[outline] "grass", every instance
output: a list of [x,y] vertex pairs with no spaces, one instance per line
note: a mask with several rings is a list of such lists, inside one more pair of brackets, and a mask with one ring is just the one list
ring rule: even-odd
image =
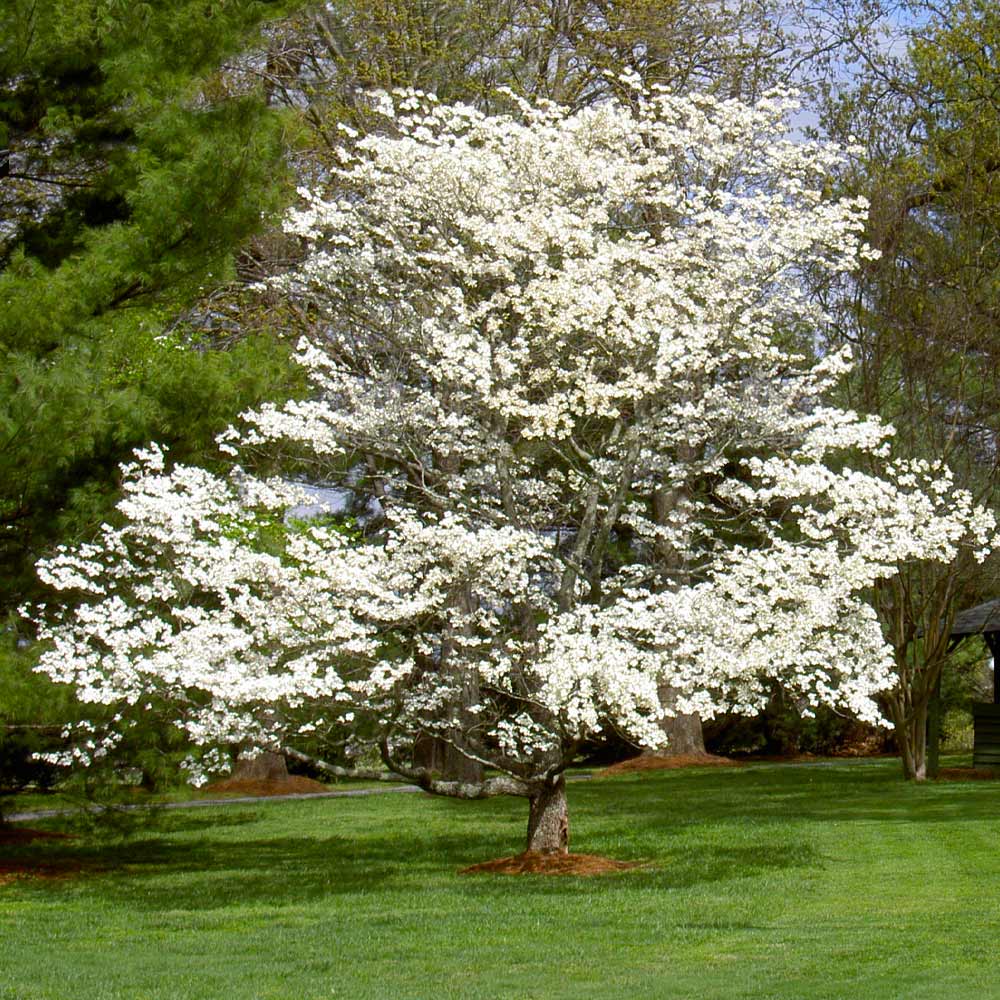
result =
[[353,1000],[605,1000],[647,998],[706,1000],[1000,998],[1000,895],[995,884],[1000,863],[996,833],[1000,785],[988,782],[912,786],[900,780],[898,761],[671,771],[576,783],[570,786],[574,850],[652,862],[644,869],[594,879],[456,875],[458,867],[521,849],[526,809],[518,799],[465,803],[413,795],[304,801],[162,813],[154,827],[124,842],[87,835],[76,841],[41,841],[2,853],[84,867],[77,877],[22,879],[0,887],[0,1000],[313,1000],[338,997]]

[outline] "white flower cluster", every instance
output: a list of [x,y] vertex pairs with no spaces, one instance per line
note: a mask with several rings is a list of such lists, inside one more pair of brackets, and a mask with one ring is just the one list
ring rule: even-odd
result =
[[823,395],[849,362],[839,354],[814,364],[807,349],[824,317],[801,291],[805,270],[849,271],[869,251],[858,242],[866,205],[822,194],[839,150],[785,138],[790,99],[779,94],[754,105],[637,91],[631,107],[610,101],[574,114],[549,104],[497,119],[411,93],[381,100],[387,128],[342,151],[333,194],[305,191],[287,226],[311,246],[308,258],[278,286],[314,309],[321,335],[299,349],[316,387],[311,400],[251,412],[220,441],[230,453],[285,442],[312,449],[328,482],[377,497],[384,519],[363,539],[317,522],[272,533],[294,491],[239,473],[228,481],[182,466],[167,473],[155,448],[127,470],[122,528],[106,527],[97,543],[59,552],[39,566],[43,579],[75,598],[42,632],[49,645],[40,669],[76,685],[84,701],[139,703],[152,691],[176,706],[178,720],[196,743],[275,739],[302,729],[302,707],[376,737],[392,752],[420,733],[438,733],[468,755],[523,779],[560,767],[580,743],[610,725],[655,745],[663,684],[678,693],[676,711],[758,710],[773,680],[795,687],[810,705],[831,704],[877,719],[874,695],[890,682],[890,654],[863,593],[907,559],[950,560],[960,546],[984,553],[993,543],[994,521],[938,469],[898,465],[882,478],[850,469],[850,456],[887,455],[892,428],[824,404]]

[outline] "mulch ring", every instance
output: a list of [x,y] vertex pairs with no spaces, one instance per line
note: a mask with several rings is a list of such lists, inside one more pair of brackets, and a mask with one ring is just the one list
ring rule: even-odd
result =
[[40,862],[36,862],[26,859],[16,861],[0,858],[0,887],[21,879],[33,879],[50,881],[68,879],[88,874],[94,874],[111,870],[107,865],[99,865],[72,859]]
[[458,874],[492,874],[521,875],[526,874],[592,876],[624,871],[644,866],[645,862],[623,862],[596,855],[567,853],[545,853],[529,851],[518,855],[501,858],[473,865],[460,870]]
[[971,781],[1000,779],[1000,769],[984,767],[952,767],[948,768],[940,768],[936,780],[942,781]]
[[[41,879],[50,880],[70,878],[81,874],[104,870],[98,865],[72,858],[49,858],[43,861],[26,856],[17,858],[5,857],[0,853],[0,887],[20,879]],[[0,847],[27,845],[40,840],[71,840],[76,838],[72,835],[12,825],[0,827]]]
[[286,779],[277,780],[269,779],[226,779],[203,786],[199,791],[206,796],[231,795],[261,797],[328,792],[329,787],[315,780],[301,776],[291,776]]
[[20,825],[0,825],[0,845],[24,844],[41,839],[75,839],[74,835],[25,827]]
[[683,754],[667,755],[645,754],[619,762],[597,773],[597,777],[612,777],[618,775],[644,771],[693,767],[711,767],[715,766],[734,767],[743,767],[743,762],[726,757],[707,754]]

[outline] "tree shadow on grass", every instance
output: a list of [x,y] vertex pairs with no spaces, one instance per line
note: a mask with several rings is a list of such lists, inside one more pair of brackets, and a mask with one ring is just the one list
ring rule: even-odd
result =
[[[203,838],[182,842],[161,838],[134,840],[116,845],[62,846],[42,851],[20,850],[5,860],[8,870],[19,864],[26,876],[42,875],[43,881],[25,880],[19,883],[20,891],[62,892],[66,881],[53,882],[43,878],[51,872],[80,875],[73,892],[93,892],[103,899],[150,909],[208,910],[263,902],[277,904],[308,901],[330,894],[374,889],[395,874],[390,851],[373,851],[366,842],[363,855],[347,838],[334,836],[321,839],[308,837],[222,841]],[[398,841],[394,855],[400,857]]]
[[[449,883],[464,894],[519,893],[602,893],[639,884],[655,888],[676,889],[798,867],[816,867],[817,857],[806,845],[785,843],[719,847],[652,859],[647,866],[617,875],[582,878],[542,876],[460,876],[457,871],[472,859],[498,856],[496,836],[435,835],[432,854],[417,847],[411,854],[400,836],[366,837],[361,843],[339,835],[324,838],[294,837],[224,843],[203,838],[183,844],[161,838],[102,848],[62,846],[31,859],[28,851],[20,852],[26,873],[78,875],[82,882],[74,887],[74,892],[93,892],[104,900],[152,910],[214,910],[231,906],[303,904],[332,895],[370,892],[381,888],[418,890],[433,881]],[[22,882],[22,891],[50,894],[65,891],[65,879]]]
[[[302,903],[334,894],[369,892],[387,884],[417,888],[436,877],[453,875],[459,868],[496,846],[496,831],[505,824],[487,821],[491,834],[471,829],[456,816],[458,832],[447,833],[450,801],[439,816],[439,800],[423,800],[435,812],[424,826],[418,813],[401,826],[395,813],[379,817],[376,810],[359,831],[357,817],[368,818],[364,804],[355,804],[353,818],[340,812],[343,806],[328,802],[310,804],[324,823],[343,821],[347,832],[293,835],[303,817],[291,811],[284,822],[271,810],[282,806],[269,803],[266,810],[213,810],[212,815],[174,811],[156,816],[153,826],[126,840],[95,832],[65,840],[44,840],[0,849],[0,870],[17,873],[20,893],[64,893],[68,879],[75,876],[73,891],[145,908],[207,910],[262,902],[274,905]],[[315,828],[316,813],[308,817]]]
[[[426,798],[419,811],[407,809],[405,824],[396,816],[368,817],[369,808],[359,804],[356,812],[368,819],[364,831],[310,836],[254,836],[254,823],[272,833],[261,814],[246,810],[200,815],[176,812],[159,817],[156,835],[116,842],[86,840],[48,842],[18,851],[25,864],[76,866],[84,882],[78,890],[146,909],[212,910],[233,905],[306,903],[331,895],[369,892],[380,889],[417,891],[432,883],[454,887],[465,893],[603,893],[638,884],[661,889],[674,889],[818,864],[815,853],[799,840],[765,831],[751,841],[679,848],[657,805],[623,795],[610,810],[607,795],[577,795],[580,835],[573,849],[648,863],[635,871],[593,878],[530,876],[458,876],[459,868],[522,850],[526,818],[523,799],[465,803]],[[59,892],[62,886],[24,883],[22,891]],[[348,822],[335,805],[316,803],[313,808]],[[298,819],[289,813],[287,830],[294,831]]]
[[[913,788],[884,769],[856,769],[846,775],[833,768],[814,772],[773,770],[669,774],[574,784],[570,794],[573,850],[650,864],[634,871],[591,878],[528,876],[458,876],[460,867],[521,851],[526,817],[523,799],[464,803],[423,798],[392,804],[358,800],[350,808],[328,801],[308,805],[312,822],[342,822],[336,834],[294,835],[302,818],[296,810],[286,814],[233,808],[206,814],[177,811],[159,815],[155,832],[132,840],[113,842],[96,839],[40,842],[4,852],[30,869],[52,863],[81,873],[72,890],[150,910],[211,910],[243,904],[293,905],[339,894],[419,890],[429,885],[456,887],[464,894],[606,893],[637,886],[668,891],[797,869],[817,869],[825,862],[809,843],[809,828],[819,822],[935,823],[992,820],[1000,790],[971,785]],[[65,891],[65,879],[18,881],[19,892],[56,893]]]

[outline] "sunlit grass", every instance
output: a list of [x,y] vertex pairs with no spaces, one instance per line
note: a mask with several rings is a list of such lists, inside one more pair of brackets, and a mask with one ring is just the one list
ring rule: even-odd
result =
[[1000,995],[997,828],[1000,786],[989,782],[911,786],[900,781],[896,760],[833,765],[671,771],[576,783],[570,789],[573,849],[651,862],[643,869],[593,879],[456,875],[457,868],[522,848],[525,803],[506,799],[466,803],[409,794],[305,801],[161,813],[153,827],[124,842],[89,834],[76,841],[42,841],[4,854],[82,868],[78,876],[17,880],[0,888],[0,999],[7,1000],[154,998],[289,998],[457,998],[674,998],[766,1000],[770,998],[987,998]]

